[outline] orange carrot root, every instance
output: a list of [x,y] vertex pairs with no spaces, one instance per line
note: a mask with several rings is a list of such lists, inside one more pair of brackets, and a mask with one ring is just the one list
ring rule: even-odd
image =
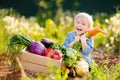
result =
[[102,30],[98,27],[97,28],[91,29],[87,31],[90,36],[91,37],[92,37],[101,32],[101,33],[106,34],[108,34],[106,32]]

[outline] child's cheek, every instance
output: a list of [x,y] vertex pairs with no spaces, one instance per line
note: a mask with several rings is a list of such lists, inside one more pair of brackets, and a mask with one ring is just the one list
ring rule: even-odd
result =
[[88,27],[85,26],[83,29],[85,31],[87,31]]
[[77,26],[76,25],[74,26],[75,30],[77,30]]

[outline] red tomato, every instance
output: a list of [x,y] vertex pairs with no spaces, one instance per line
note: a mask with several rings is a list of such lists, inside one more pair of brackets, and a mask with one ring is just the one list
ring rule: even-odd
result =
[[56,49],[55,48],[54,53],[52,57],[54,59],[60,60],[62,58],[62,54],[61,54],[60,50]]
[[60,60],[61,58],[59,55],[53,54],[52,58],[55,59]]
[[55,54],[53,52],[49,52],[46,56],[52,58],[52,56]]
[[53,57],[51,56],[55,53],[53,53],[53,49],[51,48],[46,48],[45,51],[44,56],[51,57]]
[[58,55],[61,59],[62,58],[62,54],[60,50],[56,49],[54,50],[54,54]]

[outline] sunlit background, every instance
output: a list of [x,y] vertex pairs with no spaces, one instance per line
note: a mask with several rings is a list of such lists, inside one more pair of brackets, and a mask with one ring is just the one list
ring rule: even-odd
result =
[[55,42],[59,44],[63,44],[64,41],[67,33],[72,30],[73,30],[73,22],[75,14],[76,14],[80,12],[86,12],[93,16],[94,22],[94,27],[98,27],[98,26],[102,29],[107,32],[107,35],[99,34],[98,35],[94,37],[94,42],[95,48],[100,48],[104,50],[108,53],[120,53],[120,31],[119,33],[120,27],[120,1],[118,0],[117,1],[111,0],[103,0],[105,1],[99,0],[69,0],[71,1],[67,0],[0,0],[0,30],[1,28],[0,35],[0,42],[1,40],[0,47],[0,54],[1,54],[5,52],[6,44],[7,43],[9,38],[14,34],[18,33],[23,34],[25,34],[33,38],[38,41],[39,41],[43,38],[46,37],[53,40]]

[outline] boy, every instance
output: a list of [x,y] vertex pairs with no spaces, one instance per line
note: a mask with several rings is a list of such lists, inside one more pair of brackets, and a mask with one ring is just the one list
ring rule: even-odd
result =
[[74,31],[69,32],[65,40],[64,45],[66,47],[71,47],[78,41],[80,41],[82,45],[81,49],[80,47],[80,52],[83,58],[86,60],[89,65],[91,61],[90,56],[91,51],[92,53],[93,47],[93,39],[92,38],[88,38],[88,40],[85,35],[85,34],[88,29],[92,28],[93,24],[93,21],[92,16],[88,15],[90,14],[84,13],[80,13],[76,15],[74,21]]

